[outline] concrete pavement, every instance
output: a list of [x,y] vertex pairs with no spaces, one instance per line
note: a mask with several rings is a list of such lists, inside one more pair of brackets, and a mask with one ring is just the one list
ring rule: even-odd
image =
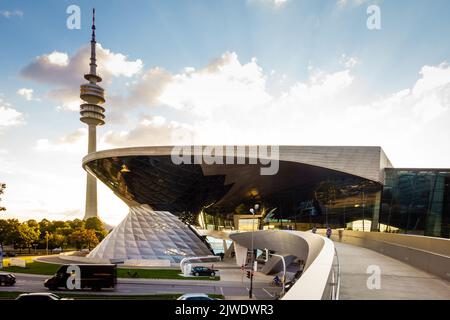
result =
[[[341,267],[341,276],[340,299],[345,300],[361,299],[368,300],[376,300],[381,299],[390,300],[417,299],[421,300],[430,299],[441,299],[450,300],[450,283],[445,280],[432,275],[411,266],[400,261],[381,254],[372,250],[339,242],[335,242]],[[368,279],[373,273],[367,273],[368,266],[377,266],[381,272],[381,285],[379,290],[375,289],[369,290],[367,284]]]

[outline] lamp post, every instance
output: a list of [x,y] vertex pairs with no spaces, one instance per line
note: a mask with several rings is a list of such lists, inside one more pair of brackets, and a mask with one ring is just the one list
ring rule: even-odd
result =
[[259,208],[259,204],[255,204],[254,208],[251,208],[250,211],[252,214],[252,225],[251,244],[251,266],[250,279],[249,298],[252,299],[253,283],[254,263],[254,242],[253,238],[254,230],[254,225],[255,217],[254,217],[256,212]]
[[46,255],[48,255],[48,247],[49,235],[48,231],[45,232],[46,244]]

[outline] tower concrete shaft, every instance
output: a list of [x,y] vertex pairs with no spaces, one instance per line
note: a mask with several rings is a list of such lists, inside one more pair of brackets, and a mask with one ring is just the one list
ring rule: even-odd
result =
[[[104,89],[97,84],[103,80],[97,73],[96,53],[95,24],[95,9],[93,9],[92,36],[91,41],[91,54],[89,68],[89,73],[84,75],[84,78],[89,82],[80,86],[80,98],[86,103],[80,104],[80,121],[88,125],[88,154],[96,151],[96,126],[104,124],[104,115],[105,109],[100,105],[105,103]],[[97,181],[95,177],[88,172],[87,174],[86,195],[85,219],[92,217],[98,217],[97,204]]]

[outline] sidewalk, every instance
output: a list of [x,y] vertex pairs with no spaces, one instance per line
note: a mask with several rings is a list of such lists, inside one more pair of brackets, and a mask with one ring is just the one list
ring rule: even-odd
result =
[[[416,300],[439,299],[450,300],[450,283],[442,279],[418,269],[400,261],[368,249],[334,241],[338,254],[341,267],[341,277],[340,300],[357,300],[366,299],[370,300],[411,299]],[[367,282],[372,273],[367,273],[369,265],[378,267],[381,273],[381,284],[380,289],[368,289]]]

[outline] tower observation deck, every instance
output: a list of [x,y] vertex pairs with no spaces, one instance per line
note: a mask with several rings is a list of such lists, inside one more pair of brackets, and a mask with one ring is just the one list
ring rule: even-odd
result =
[[[97,84],[103,80],[97,73],[96,54],[95,13],[95,9],[93,9],[92,31],[91,46],[90,68],[89,72],[83,76],[89,82],[80,86],[80,98],[85,102],[80,105],[80,121],[88,125],[88,154],[96,151],[96,126],[105,124],[105,114],[104,116],[105,109],[101,105],[105,103],[104,89]],[[87,172],[86,203],[84,218],[97,217],[97,183],[96,178]]]

